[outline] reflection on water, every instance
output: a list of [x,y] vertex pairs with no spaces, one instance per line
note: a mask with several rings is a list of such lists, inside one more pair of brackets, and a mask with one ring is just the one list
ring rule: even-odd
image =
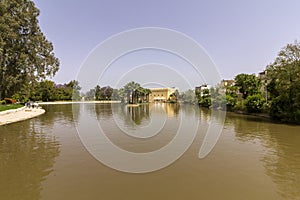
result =
[[[210,154],[204,159],[198,159],[198,153],[206,132],[211,122],[222,123],[221,117],[223,113],[216,112],[212,117],[210,109],[200,109],[195,106],[157,103],[142,105],[138,107],[129,107],[119,104],[99,104],[53,105],[44,106],[47,113],[37,118],[5,126],[0,126],[0,199],[17,200],[58,199],[107,199],[111,200],[118,199],[225,199],[300,199],[300,127],[272,123],[264,118],[227,113],[223,132],[217,144]],[[135,175],[118,172],[103,165],[94,159],[85,149],[79,139],[74,124],[91,114],[94,115],[110,140],[119,147],[132,152],[147,152],[156,150],[163,147],[173,139],[180,124],[182,114],[188,118],[199,120],[200,124],[197,137],[192,145],[184,155],[169,167],[152,173]],[[147,130],[160,130],[149,138],[142,138],[148,134]]]
[[106,135],[115,145],[125,150],[133,152],[147,152],[156,150],[161,148],[170,142],[174,137],[180,123],[180,119],[178,119],[180,108],[180,104],[174,104],[157,103],[153,104],[143,104],[139,106],[130,106],[117,104],[87,105],[84,106],[86,112],[91,114],[95,111],[98,121],[99,119],[99,124]]
[[300,199],[300,134],[300,127],[281,124],[274,124],[265,119],[251,116],[242,116],[234,114],[230,114],[227,118],[227,124],[234,127],[237,139],[246,142],[260,143],[265,148],[263,152],[259,152],[262,154],[262,161],[264,162],[264,166],[266,170],[266,174],[270,176],[277,185],[279,194],[285,199]]
[[59,156],[59,144],[55,138],[44,133],[42,129],[40,129],[40,121],[33,120],[21,122],[7,126],[0,126],[0,192],[1,196],[0,199],[15,200],[36,200],[41,198],[40,193],[42,189],[41,183],[49,173],[51,173],[53,166],[55,157]]

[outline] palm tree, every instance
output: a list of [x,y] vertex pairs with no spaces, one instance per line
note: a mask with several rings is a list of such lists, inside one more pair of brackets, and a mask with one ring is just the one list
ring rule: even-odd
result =
[[145,89],[144,93],[146,97],[146,102],[149,102],[149,94],[151,94],[152,93],[150,89],[146,88]]
[[124,86],[124,89],[127,94],[127,102],[130,103],[137,103],[138,96],[138,92],[137,90],[141,87],[139,83],[136,83],[133,81],[128,83]]

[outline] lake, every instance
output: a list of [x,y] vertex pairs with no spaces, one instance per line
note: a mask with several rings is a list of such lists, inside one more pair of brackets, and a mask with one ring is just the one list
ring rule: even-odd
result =
[[[129,107],[118,104],[102,104],[42,105],[47,113],[36,118],[0,127],[0,199],[7,200],[26,200],[95,199],[112,200],[127,199],[131,200],[164,199],[273,199],[300,199],[300,126],[277,124],[262,118],[231,113],[226,113],[224,124],[222,119],[223,111],[217,111],[213,113],[209,110],[190,105],[182,105],[157,103],[133,107]],[[109,149],[108,144],[115,146],[125,152],[131,152],[135,155],[147,154],[147,152],[158,152],[168,145],[173,145],[173,149],[165,153],[162,159],[153,158],[153,164],[145,158],[115,161],[115,154]],[[222,131],[214,147],[204,158],[199,159],[199,152],[210,126],[223,126]],[[105,134],[105,138],[112,142],[98,140],[94,134],[98,132],[99,126]],[[175,159],[165,167],[160,168],[155,165],[174,156]],[[135,170],[142,172],[146,169],[148,173],[133,173],[123,172],[122,169]],[[187,150],[177,159],[176,154],[183,150]],[[181,137],[175,142],[178,135],[178,130],[182,131]],[[99,161],[99,157],[107,160],[103,162]],[[86,142],[94,144],[88,147]],[[184,148],[191,140],[191,145]],[[102,156],[97,157],[97,153]]]

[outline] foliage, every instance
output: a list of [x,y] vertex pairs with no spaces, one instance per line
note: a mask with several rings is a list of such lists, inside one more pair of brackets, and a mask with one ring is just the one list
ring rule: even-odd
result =
[[[149,102],[149,95],[151,92],[151,90],[146,88],[141,87],[141,85],[140,84],[133,81],[128,83],[122,88],[121,92],[125,93],[119,95],[122,96],[124,102],[125,102],[125,98],[127,103],[133,104],[145,102]],[[124,97],[125,95],[126,93],[126,97]]]
[[283,121],[293,122],[300,123],[299,119],[300,103],[300,43],[296,41],[294,43],[286,45],[285,47],[281,49],[273,63],[267,66],[267,75],[269,80],[268,89],[271,102],[270,115],[275,119]]
[[205,89],[202,91],[202,95],[201,93],[197,95],[198,94],[196,94],[198,98],[199,105],[203,107],[210,107],[212,103],[211,100],[210,92],[209,89]]
[[67,100],[80,100],[81,98],[80,93],[81,87],[79,86],[79,82],[75,80],[73,80],[68,83],[66,84],[65,85],[64,89],[67,90],[68,90],[69,96],[70,97],[71,95],[71,98]]
[[243,95],[243,99],[245,99],[250,95],[258,94],[260,92],[260,88],[261,84],[259,79],[253,74],[245,74],[241,73],[243,74],[238,74],[235,78],[235,85],[238,89],[241,94]]
[[0,100],[6,97],[10,97],[16,93],[24,93],[24,90],[30,96],[35,83],[47,77],[53,77],[58,70],[59,66],[59,60],[54,56],[52,44],[48,41],[40,29],[37,18],[39,14],[39,10],[35,6],[33,2],[29,0],[2,0],[0,3],[0,78]]
[[10,104],[8,105],[0,105],[0,112],[3,111],[7,110],[20,108],[24,106],[21,104]]
[[95,100],[100,100],[101,98],[101,90],[100,92],[101,88],[99,85],[96,85],[95,90],[94,88],[95,92]]
[[34,100],[41,100],[45,102],[52,101],[56,100],[57,96],[57,94],[54,87],[55,83],[52,81],[46,80],[41,82],[40,82],[37,88],[36,89],[36,95]]
[[226,94],[226,109],[230,111],[232,111],[235,106],[237,102],[237,96],[228,94]]
[[74,80],[69,82],[65,84],[56,84],[52,81],[48,80],[42,80],[44,81],[37,82],[32,90],[33,91],[31,96],[26,95],[21,92],[20,93],[16,93],[12,96],[17,100],[24,103],[28,100],[39,101],[43,101],[48,102],[46,101],[75,100],[80,100],[81,96],[80,95],[80,91],[81,87],[79,86],[79,82]]
[[95,95],[96,91],[95,93],[96,90],[94,89],[90,89],[85,95],[86,100],[89,100],[90,101],[95,99]]
[[195,93],[193,90],[190,89],[184,92],[179,95],[179,98],[182,102],[191,104],[195,104],[197,101]]
[[247,110],[246,106],[245,105],[245,100],[241,100],[240,102],[239,100],[233,108],[234,111],[243,111],[243,112]]
[[113,92],[113,88],[109,87],[111,86],[107,86],[100,89],[100,96],[101,98],[99,99],[104,100],[111,100],[111,99]]
[[246,100],[246,103],[245,104],[248,112],[251,113],[258,113],[262,112],[265,101],[261,94],[253,94],[255,95],[248,96]]
[[216,96],[216,97],[212,99],[212,107],[215,108],[221,109],[224,110],[226,109],[226,99],[224,95],[220,95]]

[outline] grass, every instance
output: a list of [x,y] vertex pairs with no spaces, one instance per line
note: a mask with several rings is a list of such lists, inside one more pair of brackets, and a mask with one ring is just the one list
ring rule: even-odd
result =
[[21,104],[9,104],[7,105],[0,105],[0,112],[3,111],[9,110],[12,109],[16,109],[24,106]]

